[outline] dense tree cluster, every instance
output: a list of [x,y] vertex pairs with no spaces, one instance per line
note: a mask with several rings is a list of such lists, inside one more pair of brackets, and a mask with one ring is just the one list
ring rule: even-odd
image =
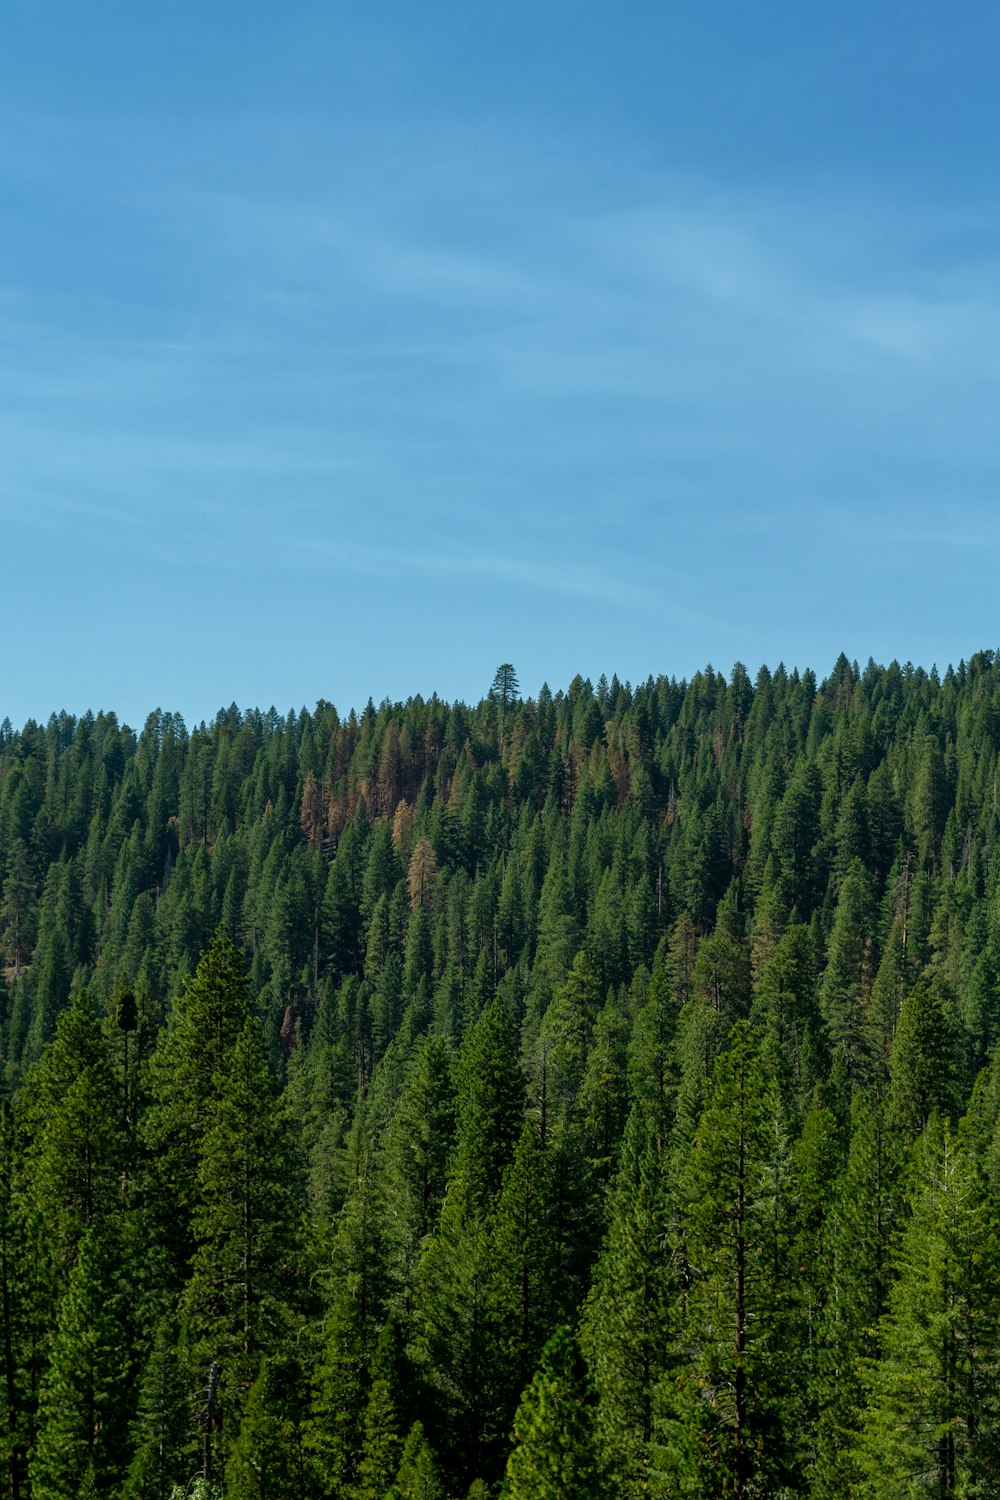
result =
[[0,1488],[12,1500],[166,1500],[176,1491],[244,1500],[635,1500],[649,1496],[989,1496],[1000,1492],[1000,815],[1000,660],[985,652],[946,674],[838,661],[827,681],[782,670],[591,685],[526,700],[508,663],[478,706],[415,699],[350,714],[226,712],[194,730],[158,711],[137,735],[107,714],[0,727]]

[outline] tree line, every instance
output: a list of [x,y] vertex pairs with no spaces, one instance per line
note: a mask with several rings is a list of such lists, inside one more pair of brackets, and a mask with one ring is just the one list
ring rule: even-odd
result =
[[1000,1063],[995,1045],[1000,1027],[1000,659],[986,651],[946,673],[838,660],[829,678],[779,669],[592,684],[524,697],[508,663],[478,705],[415,698],[350,714],[227,710],[194,729],[158,710],[137,734],[108,713],[0,729],[0,1484],[12,1500],[165,1500],[175,1493],[263,1500],[569,1500],[683,1496],[989,1496],[1000,1490]]

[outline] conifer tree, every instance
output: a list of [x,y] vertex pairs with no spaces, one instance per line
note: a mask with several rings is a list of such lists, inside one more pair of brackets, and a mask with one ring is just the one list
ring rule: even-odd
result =
[[538,1047],[539,1061],[536,1072],[544,1078],[544,1090],[540,1101],[546,1130],[553,1121],[564,1117],[574,1108],[585,1073],[590,1040],[601,999],[600,978],[588,954],[582,949],[574,958],[569,974],[557,991],[542,1021]]
[[[758,1484],[787,1482],[791,1447],[783,1419],[787,1359],[781,1353],[787,1320],[789,1214],[786,1151],[775,1102],[754,1053],[747,1024],[733,1029],[730,1048],[716,1063],[713,1089],[698,1126],[681,1186],[683,1205],[680,1224],[687,1291],[680,1307],[677,1347],[687,1353],[687,1364],[674,1388],[675,1421],[705,1435],[696,1482],[709,1494],[727,1491],[744,1500]],[[679,1448],[674,1461],[680,1479],[687,1460]]]
[[640,1113],[634,1109],[628,1123],[621,1166],[613,1188],[609,1232],[594,1272],[591,1291],[583,1314],[580,1338],[599,1398],[596,1416],[597,1436],[606,1467],[617,1479],[623,1500],[648,1494],[650,1445],[654,1436],[654,1405],[657,1386],[666,1373],[667,1339],[675,1287],[671,1220],[661,1158]]
[[74,1500],[89,1490],[94,1496],[109,1497],[115,1493],[125,1472],[131,1383],[131,1353],[122,1284],[121,1250],[117,1226],[110,1220],[94,1225],[84,1237],[59,1308],[50,1364],[41,1392],[37,1442],[30,1468],[32,1491],[37,1500]]
[[160,1322],[140,1381],[137,1409],[130,1436],[133,1454],[123,1492],[123,1500],[159,1500],[170,1493],[171,1485],[182,1482],[191,1468],[192,1413],[189,1395],[177,1348],[177,1331],[173,1317],[164,1317]]
[[789,1388],[789,1431],[800,1454],[798,1461],[802,1468],[816,1467],[819,1421],[828,1416],[835,1399],[831,1387],[830,1304],[837,1294],[834,1278],[837,1221],[831,1187],[841,1174],[846,1143],[835,1111],[823,1103],[823,1092],[818,1088],[792,1153],[795,1217],[794,1236],[790,1248],[790,1265],[795,1269],[785,1336],[789,1361],[796,1374]]
[[855,864],[846,876],[840,890],[822,985],[822,1009],[832,1046],[842,1048],[852,1071],[862,1069],[867,1060],[865,1013],[874,972],[871,944],[874,910],[869,878],[862,866]]
[[308,1491],[302,1435],[302,1414],[300,1396],[300,1372],[291,1360],[264,1360],[249,1394],[237,1438],[226,1468],[225,1494],[228,1500],[278,1500],[306,1495]]
[[781,1053],[790,1086],[801,1099],[816,1082],[825,1054],[824,1039],[817,998],[814,948],[809,929],[801,924],[793,924],[778,938],[769,957],[762,965],[756,989],[752,1014],[755,1026],[762,1036],[770,1033],[774,1045]]
[[213,1120],[216,1100],[249,1011],[249,987],[243,959],[227,934],[219,931],[178,1000],[169,1027],[162,1033],[148,1065],[151,1103],[139,1129],[149,1164],[143,1185],[143,1205],[150,1233],[155,1235],[164,1257],[157,1274],[169,1285],[178,1282],[193,1248],[190,1221],[200,1193],[198,1182],[201,1144]]
[[504,1500],[612,1500],[614,1491],[601,1466],[594,1431],[594,1400],[584,1360],[570,1330],[564,1326],[553,1335],[543,1351],[540,1367],[518,1408],[513,1431],[513,1448],[508,1461],[503,1490]]
[[490,1232],[493,1247],[489,1315],[495,1326],[499,1384],[505,1384],[509,1420],[555,1320],[553,1314],[557,1305],[556,1260],[552,1233],[550,1163],[546,1153],[540,1148],[535,1125],[531,1121],[524,1126],[502,1184],[491,1219]]
[[214,1361],[221,1364],[225,1411],[224,1446],[263,1356],[274,1351],[290,1332],[298,1297],[298,1221],[302,1198],[293,1161],[286,1114],[276,1092],[258,1023],[248,1018],[236,1041],[230,1066],[219,1079],[214,1121],[199,1144],[197,1181],[198,1199],[191,1219],[196,1248],[182,1302],[194,1363],[206,1367]]
[[918,987],[904,998],[891,1054],[889,1108],[894,1122],[906,1138],[912,1140],[923,1130],[935,1109],[946,1118],[954,1118],[959,1105],[959,1040],[956,1026],[947,1012],[937,989]]
[[524,1076],[517,1057],[513,1027],[503,1003],[498,998],[487,1008],[463,1044],[458,1067],[458,1103],[456,1156],[456,1173],[460,1176],[471,1204],[480,1209],[485,1208],[499,1187],[504,1167],[510,1159],[522,1125],[524,1104]]
[[901,1246],[897,1277],[881,1331],[881,1357],[867,1370],[868,1404],[858,1450],[861,1496],[937,1494],[941,1500],[994,1493],[1000,1480],[1000,1403],[996,1392],[1000,1368],[1000,1264],[996,1233],[988,1208],[984,1182],[975,1162],[944,1120],[933,1115],[916,1152],[910,1219]]
[[578,1099],[578,1107],[588,1142],[591,1164],[596,1177],[605,1188],[613,1174],[628,1111],[627,1090],[627,1055],[628,1023],[613,994],[596,1019]]
[[436,1448],[448,1472],[465,1485],[478,1476],[495,1477],[509,1428],[509,1383],[500,1350],[494,1300],[494,1260],[490,1221],[485,1211],[477,1211],[461,1176],[449,1186],[436,1233],[426,1241],[415,1276],[414,1351],[424,1398],[423,1412]]
[[831,1284],[820,1313],[812,1359],[811,1396],[817,1413],[810,1473],[812,1492],[821,1500],[836,1500],[854,1481],[855,1440],[864,1400],[861,1371],[877,1359],[880,1349],[880,1326],[888,1307],[895,1253],[903,1216],[902,1170],[904,1153],[897,1133],[887,1119],[884,1101],[859,1094],[852,1107],[852,1135],[845,1169],[838,1183],[832,1206]]
[[636,1012],[632,1025],[628,1051],[628,1076],[630,1097],[641,1106],[660,1150],[665,1145],[673,1114],[676,1083],[675,1066],[676,1054],[672,1045],[677,1023],[677,1010],[670,988],[669,974],[666,963],[662,957],[655,963],[649,986],[649,998]]
[[62,1288],[82,1237],[119,1207],[127,1149],[121,1089],[112,1065],[110,1053],[86,990],[80,990],[59,1018],[54,1039],[26,1082],[19,1104],[28,1139],[19,1175],[25,1209],[43,1223],[53,1288]]
[[423,1043],[387,1130],[385,1172],[388,1189],[386,1229],[394,1245],[401,1276],[408,1277],[415,1262],[420,1243],[432,1230],[443,1202],[455,1128],[455,1102],[449,1054],[441,1039],[432,1036]]
[[363,1327],[356,1303],[346,1287],[340,1290],[323,1322],[321,1354],[314,1371],[312,1397],[304,1435],[304,1444],[311,1481],[316,1493],[325,1500],[338,1500],[341,1495],[350,1494],[357,1480],[363,1436],[367,1358]]
[[397,1474],[394,1483],[386,1493],[385,1500],[444,1500],[445,1492],[438,1470],[433,1451],[425,1438],[422,1424],[416,1421],[408,1434]]
[[398,1433],[398,1419],[389,1382],[383,1375],[373,1380],[368,1398],[364,1422],[363,1448],[359,1464],[359,1477],[356,1493],[359,1500],[382,1500],[397,1473],[401,1445]]
[[34,1362],[29,1348],[31,1304],[38,1301],[31,1294],[30,1260],[27,1251],[28,1240],[14,1192],[15,1133],[13,1116],[9,1102],[0,1103],[0,1356],[2,1360],[2,1377],[0,1381],[0,1449],[8,1494],[12,1500],[19,1500],[23,1490],[28,1439],[27,1426],[29,1394],[26,1389]]

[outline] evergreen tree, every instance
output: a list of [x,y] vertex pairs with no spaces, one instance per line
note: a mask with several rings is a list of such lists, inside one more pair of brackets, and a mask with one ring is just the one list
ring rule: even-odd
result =
[[228,935],[220,931],[199,963],[194,978],[188,981],[175,1007],[170,1025],[161,1036],[148,1064],[151,1103],[142,1120],[140,1132],[149,1165],[143,1184],[144,1206],[151,1232],[162,1247],[163,1261],[157,1268],[158,1278],[177,1285],[193,1248],[191,1218],[200,1194],[198,1179],[202,1142],[212,1122],[222,1081],[231,1063],[233,1050],[249,1015],[249,988],[244,962]]
[[304,1437],[308,1468],[316,1494],[333,1500],[350,1493],[357,1480],[363,1436],[367,1363],[363,1324],[357,1304],[345,1286],[339,1293],[324,1321],[321,1353],[314,1372],[312,1397]]
[[197,1180],[199,1197],[191,1220],[196,1248],[182,1302],[192,1356],[199,1368],[218,1361],[222,1369],[225,1419],[224,1442],[257,1371],[261,1357],[274,1351],[291,1330],[298,1293],[297,1229],[301,1198],[284,1109],[277,1097],[258,1024],[249,1018],[237,1038],[228,1071],[219,1079],[214,1121],[200,1144]]
[[61,1290],[83,1236],[119,1208],[128,1150],[121,1090],[113,1068],[110,1053],[86,990],[80,990],[59,1018],[54,1039],[26,1081],[19,1103],[27,1139],[20,1175],[24,1207],[44,1226],[46,1258],[51,1266],[48,1290]]
[[59,1308],[50,1364],[41,1392],[37,1443],[29,1470],[35,1500],[75,1500],[84,1493],[108,1498],[116,1493],[126,1467],[129,1408],[131,1393],[131,1353],[122,1283],[121,1249],[116,1225],[111,1220],[94,1226],[84,1237]]
[[867,1059],[865,1017],[874,971],[871,936],[874,925],[874,911],[869,878],[863,868],[856,864],[845,877],[838,899],[822,988],[822,1010],[832,1045],[842,1049],[852,1071],[861,1070]]
[[302,1415],[299,1370],[289,1361],[265,1360],[250,1391],[234,1448],[226,1468],[226,1500],[278,1500],[308,1494],[302,1435]]
[[[791,1439],[783,1420],[789,1364],[782,1353],[787,1325],[789,1211],[785,1147],[776,1105],[754,1054],[746,1023],[734,1027],[729,1051],[716,1062],[714,1087],[696,1131],[691,1156],[681,1183],[684,1202],[680,1226],[686,1293],[680,1305],[676,1347],[688,1356],[667,1406],[666,1435],[679,1481],[696,1483],[697,1493],[716,1494],[726,1491],[748,1498],[761,1483],[788,1483]],[[688,1463],[684,1442],[677,1444],[676,1423],[703,1434],[697,1474],[684,1476]]]
[[527,1382],[553,1324],[558,1295],[555,1253],[552,1231],[550,1161],[539,1145],[535,1125],[525,1124],[498,1194],[489,1231],[492,1242],[489,1316],[495,1327],[498,1384],[506,1386],[507,1417],[512,1418],[518,1396]]
[[0,1409],[0,1445],[8,1495],[14,1500],[19,1500],[23,1490],[27,1445],[28,1393],[25,1389],[34,1363],[29,1346],[32,1302],[38,1302],[31,1295],[30,1261],[27,1252],[28,1240],[22,1218],[17,1209],[14,1187],[15,1151],[15,1131],[11,1106],[5,1100],[0,1106],[0,1348],[3,1360]]
[[867,1370],[868,1404],[858,1454],[862,1494],[913,1496],[932,1493],[943,1498],[992,1494],[1000,1481],[1000,1412],[996,1382],[1000,1367],[998,1249],[981,1173],[946,1122],[934,1116],[918,1146],[910,1218],[902,1243],[898,1271],[881,1331],[881,1358]]
[[455,1130],[455,1101],[448,1050],[440,1039],[433,1037],[425,1040],[400,1098],[387,1131],[385,1172],[388,1189],[386,1230],[395,1247],[401,1277],[409,1278],[422,1240],[433,1230],[443,1201]]
[[817,1414],[811,1440],[814,1449],[810,1469],[811,1489],[820,1500],[834,1500],[855,1482],[855,1439],[864,1402],[862,1370],[879,1357],[881,1322],[888,1309],[895,1253],[903,1217],[902,1172],[904,1154],[881,1101],[858,1095],[852,1109],[852,1132],[846,1165],[835,1192],[832,1208],[832,1240],[829,1244],[830,1286],[819,1313],[812,1353],[811,1399]]
[[955,1118],[959,1104],[959,1041],[956,1027],[936,990],[918,987],[904,998],[890,1060],[890,1111],[894,1122],[906,1137],[913,1139],[923,1130],[935,1110],[947,1118]]
[[191,1468],[190,1451],[192,1432],[190,1403],[177,1346],[177,1331],[172,1318],[163,1318],[160,1323],[140,1382],[137,1409],[130,1436],[133,1454],[123,1492],[123,1500],[159,1500],[170,1493],[172,1483],[179,1483]]
[[379,1376],[372,1383],[365,1415],[363,1448],[359,1466],[358,1500],[382,1500],[397,1473],[401,1446],[397,1428],[398,1421],[389,1380]]
[[499,1186],[504,1168],[509,1160],[522,1125],[524,1104],[524,1076],[517,1057],[514,1031],[503,1003],[498,999],[487,1008],[464,1043],[459,1061],[456,1169],[472,1204],[484,1209]]
[[504,1500],[610,1500],[614,1492],[600,1465],[594,1431],[594,1401],[585,1364],[569,1328],[561,1327],[543,1350],[541,1364],[517,1411],[513,1432],[513,1448],[508,1461],[503,1491]]
[[654,1407],[656,1388],[666,1373],[666,1339],[676,1289],[670,1212],[661,1159],[638,1112],[632,1112],[609,1213],[610,1227],[583,1315],[580,1337],[599,1397],[595,1424],[606,1469],[616,1477],[623,1500],[648,1494],[650,1446],[654,1433]]
[[433,1452],[425,1437],[422,1425],[417,1421],[410,1430],[404,1448],[399,1468],[394,1483],[386,1493],[385,1500],[444,1500],[445,1492],[438,1471]]

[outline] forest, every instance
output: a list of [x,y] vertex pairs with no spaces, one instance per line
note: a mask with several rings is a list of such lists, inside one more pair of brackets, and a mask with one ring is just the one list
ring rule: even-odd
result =
[[106,712],[0,729],[0,1491],[9,1500],[638,1500],[642,1497],[989,1497],[1000,1490],[1000,655],[986,650],[946,672],[839,659],[827,679],[778,667],[629,682],[583,680],[527,698],[507,663],[477,705],[417,697],[349,713],[224,710],[195,728],[160,710],[134,731]]

